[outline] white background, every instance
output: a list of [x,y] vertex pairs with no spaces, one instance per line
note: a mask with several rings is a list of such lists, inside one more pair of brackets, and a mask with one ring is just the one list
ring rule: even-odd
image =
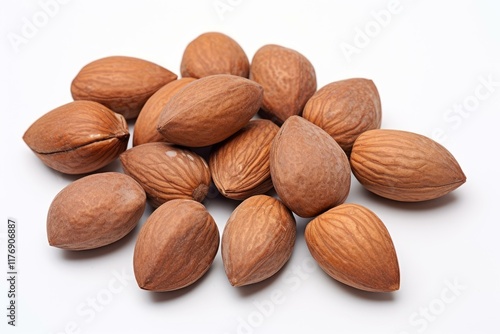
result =
[[[498,207],[498,137],[500,94],[500,6],[495,1],[431,1],[401,0],[392,6],[390,0],[364,1],[266,1],[262,0],[148,1],[35,1],[1,0],[0,23],[1,227],[0,268],[7,273],[6,231],[7,217],[15,218],[18,224],[18,327],[6,325],[7,281],[0,279],[0,332],[5,333],[338,333],[498,333],[498,301],[500,297],[500,253]],[[24,131],[41,115],[71,100],[70,82],[82,66],[95,59],[111,55],[129,55],[153,61],[179,74],[180,62],[184,48],[193,38],[206,31],[222,31],[238,41],[250,59],[258,48],[270,42],[290,47],[304,54],[315,65],[319,88],[332,81],[355,77],[372,78],[380,91],[383,108],[383,127],[413,131],[438,139],[458,160],[468,178],[465,185],[444,198],[424,203],[405,204],[381,199],[363,190],[354,178],[348,201],[363,204],[378,214],[391,233],[400,262],[401,290],[391,294],[365,293],[340,285],[313,265],[302,234],[307,220],[298,218],[298,237],[291,260],[277,275],[261,284],[236,289],[227,282],[219,252],[210,271],[196,284],[180,291],[160,294],[139,290],[132,275],[132,255],[138,229],[114,245],[89,252],[67,252],[48,246],[44,220],[53,197],[76,177],[62,175],[44,166],[21,140]],[[204,201],[222,231],[226,221],[237,203],[216,197]],[[104,170],[122,170],[118,162]],[[14,36],[25,39],[20,44],[12,43]],[[148,208],[139,224],[143,224],[152,208]],[[382,15],[387,8],[394,10],[390,17]],[[351,46],[352,55],[341,51]],[[216,5],[225,6],[223,12],[216,10]],[[25,28],[32,22],[36,29]]]

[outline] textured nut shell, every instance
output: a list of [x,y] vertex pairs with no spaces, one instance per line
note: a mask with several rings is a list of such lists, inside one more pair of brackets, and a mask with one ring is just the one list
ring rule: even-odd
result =
[[154,211],[141,229],[136,242],[133,259],[134,273],[139,287],[146,290],[157,291],[170,291],[180,289],[192,284],[203,276],[209,269],[216,255],[219,244],[219,233],[214,220],[202,204],[191,200],[183,200],[179,199],[167,202]]
[[166,139],[157,131],[157,126],[160,115],[164,107],[171,97],[187,85],[195,80],[194,78],[181,78],[181,79],[170,82],[160,89],[149,98],[141,110],[134,125],[133,140],[133,145],[136,146],[150,142],[162,142]]
[[136,118],[144,104],[150,96],[167,83],[176,79],[177,75],[158,65],[142,59],[122,56],[112,56],[99,59],[92,62],[83,67],[73,80],[71,86],[71,92],[74,100],[89,100],[101,103],[116,112],[121,114],[127,119],[131,119]]
[[254,82],[238,76],[221,74],[205,77],[192,82],[170,99],[161,114],[158,125],[158,131],[164,136],[166,141],[176,144],[192,147],[199,147],[208,146],[222,141],[235,133],[247,124],[260,107],[262,102],[262,87]]
[[400,275],[397,257],[392,240],[384,224],[373,212],[362,206],[354,204],[343,204],[326,212],[312,220],[306,227],[305,234],[305,239],[312,256],[323,270],[330,276],[343,283],[358,289],[375,292],[388,292],[398,290],[400,282]]
[[304,107],[309,98],[315,93],[317,86],[316,76],[314,68],[308,59],[298,52],[291,49],[276,45],[265,45],[256,52],[252,60],[250,72],[250,79],[255,81],[264,87],[263,109],[262,116],[270,119],[279,124],[285,121],[289,116],[301,114]]
[[148,143],[134,147],[124,152],[120,157],[124,172],[134,178],[145,190],[153,205],[158,206],[167,201],[175,199],[190,199],[202,202],[208,192],[211,179],[210,171],[204,159],[193,152],[164,143],[157,142],[155,143]]
[[331,136],[317,126],[299,116],[291,116],[282,126],[272,143],[270,155],[270,169],[274,188],[286,206],[301,217],[313,217],[331,208],[344,202],[349,194],[351,173],[348,159],[344,152]]
[[252,120],[246,126],[224,142],[211,153],[209,163],[213,179],[216,186],[223,196],[233,199],[242,200],[254,195],[265,193],[272,188],[269,163],[269,154],[272,141],[279,130],[279,127],[269,120]]
[[350,159],[353,173],[360,183],[368,190],[380,196],[398,201],[415,202],[433,199],[443,196],[462,185],[467,180],[458,163],[450,152],[440,144],[429,138],[418,134],[404,131],[380,129],[367,131],[358,137],[354,144]]
[[263,281],[278,272],[289,259],[292,253],[296,237],[296,224],[292,213],[277,199],[264,195],[256,195],[245,200],[234,210],[225,226],[222,238],[222,246],[221,251],[226,274],[232,286],[243,286]]
[[120,173],[109,172],[90,175],[73,182],[58,193],[50,205],[47,218],[47,233],[49,244],[55,247],[70,250],[82,250],[93,249],[113,243],[128,234],[136,226],[144,211],[146,203],[146,194],[140,185],[130,177]]
[[354,78],[331,83],[318,90],[309,100],[305,106],[303,112],[303,117],[320,127],[332,136],[347,154],[349,155],[355,140],[360,134],[368,130],[380,128],[382,115],[380,97],[377,89],[372,80],[358,78]]
[[34,122],[24,134],[23,139],[33,152],[48,166],[58,171],[69,174],[78,174],[91,172],[103,167],[113,161],[126,149],[129,137],[127,123],[123,117],[98,103],[90,101],[75,101],[59,107],[47,113]]
[[238,43],[227,35],[216,32],[208,32],[199,36],[189,43],[184,52],[181,63],[181,75],[184,77],[190,77],[199,78],[216,74],[230,74],[247,78],[249,74],[249,61],[244,51]]

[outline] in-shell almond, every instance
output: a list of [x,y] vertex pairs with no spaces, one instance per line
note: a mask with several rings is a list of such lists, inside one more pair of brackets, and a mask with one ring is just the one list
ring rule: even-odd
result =
[[162,205],[151,214],[140,231],[136,242],[133,259],[134,273],[139,287],[146,290],[157,291],[170,291],[180,289],[192,284],[202,277],[209,269],[217,253],[219,244],[219,232],[214,220],[202,204],[191,200],[178,199],[170,201]]
[[344,202],[349,194],[351,173],[349,162],[345,153],[330,135],[320,128],[300,116],[291,116],[284,123],[273,141],[270,153],[270,168],[273,185],[280,198],[293,212],[302,217],[313,217],[331,208]]
[[312,256],[317,261],[319,265],[328,275],[341,282],[358,289],[375,292],[387,292],[399,290],[400,276],[399,267],[396,252],[390,235],[382,221],[370,210],[360,205],[354,204],[342,204],[322,214],[314,219],[306,226],[305,239]]
[[98,102],[106,106],[116,112],[121,114],[127,119],[131,119],[136,118],[147,99],[159,89],[167,83],[176,79],[177,75],[162,67],[154,63],[138,58],[122,56],[112,56],[96,60],[84,66],[72,81],[71,88],[72,97],[76,100],[89,100]]
[[175,199],[190,199],[202,202],[208,192],[211,179],[210,172],[207,164],[204,159],[191,151],[160,142],[148,143],[134,147],[126,151],[120,156],[120,160],[123,166],[124,172],[134,178],[145,190],[153,205],[158,206],[167,201]]
[[355,140],[360,134],[368,130],[380,128],[382,115],[380,98],[376,87],[372,80],[357,78],[353,78],[328,84],[317,91],[309,100],[305,106],[303,112],[303,117],[320,127],[332,136],[343,149],[349,155]]
[[248,79],[233,75],[219,74],[205,77],[192,82],[172,97],[167,104],[161,114],[158,125],[158,130],[168,142],[190,147],[199,147],[208,146],[222,141],[235,133],[248,123],[261,106],[263,90],[261,86]]
[[291,256],[296,237],[296,224],[292,213],[277,199],[264,195],[256,195],[245,200],[234,210],[225,226],[222,238],[222,257],[227,276],[232,286],[244,286],[262,281],[270,277],[280,270]]
[[49,208],[47,219],[47,233],[49,244],[55,247],[70,250],[82,250],[93,249],[113,243],[126,235],[136,226],[144,211],[146,203],[146,194],[140,185],[130,177],[124,174],[113,172],[107,172],[90,175],[77,180],[67,186],[56,195]]
[[271,144],[280,127],[268,120],[257,119],[251,121],[242,129],[222,143],[211,153],[209,163],[213,179],[216,186],[223,196],[233,199],[242,200],[254,195],[265,193],[272,188],[269,163],[269,155]]
[[208,32],[199,36],[189,43],[184,52],[181,63],[181,75],[184,77],[190,77],[199,78],[211,75],[220,74],[230,74],[247,78],[249,74],[249,61],[244,51],[238,43],[227,35],[217,32]]
[[114,160],[126,149],[129,137],[127,124],[122,115],[115,113],[101,104],[90,101],[75,101],[57,108],[47,113],[34,122],[24,134],[23,139],[33,152],[48,166],[63,173],[72,174],[79,174],[91,172],[105,166]]
[[354,144],[350,159],[353,173],[360,183],[368,190],[380,196],[394,200],[408,202],[415,202],[429,200],[441,197],[459,187],[466,181],[466,177],[457,161],[451,153],[441,145],[428,137],[410,132],[397,130],[379,129],[365,132],[357,138]]

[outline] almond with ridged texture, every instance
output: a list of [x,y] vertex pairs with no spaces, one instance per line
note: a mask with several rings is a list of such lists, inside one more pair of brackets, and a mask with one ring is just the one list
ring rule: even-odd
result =
[[188,85],[171,98],[161,113],[158,124],[158,130],[168,142],[189,147],[202,147],[221,142],[232,135],[245,126],[248,122],[258,111],[262,103],[263,90],[261,86],[248,79],[232,75],[220,74],[201,78]]
[[134,178],[145,190],[153,206],[157,207],[167,201],[175,199],[191,199],[199,202],[203,201],[208,191],[211,179],[210,171],[207,164],[203,158],[189,150],[173,146],[166,143],[157,142],[143,144],[132,148],[124,152],[120,157],[124,172]]
[[346,154],[330,135],[314,124],[299,116],[291,116],[284,123],[272,143],[270,154],[270,168],[272,180],[275,190],[286,206],[301,217],[313,217],[345,201],[349,193],[350,187],[351,171]]
[[206,76],[218,74],[229,74],[248,78],[249,72],[249,60],[241,46],[232,38],[224,34],[217,32],[207,32],[199,36],[189,43],[184,52],[181,63],[181,76],[188,77],[201,78]]
[[243,200],[251,196],[265,193],[273,187],[270,174],[269,159],[269,155],[271,144],[280,127],[268,120],[257,119],[251,121],[242,129],[222,143],[211,153],[209,163],[210,168],[215,185],[224,197],[239,200]]
[[114,172],[108,172],[90,175],[77,180],[67,186],[57,194],[50,206],[47,217],[47,233],[49,245],[68,250],[88,250],[108,245],[122,238],[135,228],[145,210],[146,200],[146,194],[140,185],[129,176]]
[[350,158],[353,173],[359,182],[368,190],[382,197],[398,201],[409,202],[416,202],[434,199],[441,197],[461,186],[466,181],[466,177],[456,159],[444,146],[425,136],[406,131],[382,129],[366,131],[356,139]]
[[164,138],[157,130],[157,126],[160,114],[166,104],[176,93],[195,80],[194,78],[181,78],[181,79],[170,82],[161,88],[148,99],[141,111],[134,124],[133,141],[133,145],[136,146],[150,142],[163,142]]
[[380,128],[382,116],[381,103],[378,91],[373,81],[361,78],[354,78],[330,83],[318,90],[308,101],[303,110],[303,117],[320,127],[332,136],[349,156],[355,140],[360,134],[368,130],[376,129]]
[[391,292],[399,289],[400,283],[399,265],[395,249],[390,235],[382,221],[370,210],[360,205],[354,204],[342,204],[322,214],[314,219],[306,226],[305,239],[312,256],[328,275],[341,282],[357,289],[373,292]]
[[150,96],[163,86],[169,82],[177,79],[177,75],[166,69],[152,62],[137,58],[122,56],[111,56],[96,60],[84,66],[79,72],[73,80],[71,86],[71,93],[74,100],[89,100],[101,103],[116,112],[121,114],[127,119],[132,119],[137,117],[141,109]]
[[289,259],[292,253],[296,237],[296,224],[292,213],[277,199],[264,195],[256,195],[245,200],[234,210],[226,224],[223,233],[221,250],[225,271],[231,285],[238,287],[260,282],[272,276],[280,270]]
[[101,104],[90,101],[75,101],[59,107],[45,114],[33,123],[24,134],[23,139],[30,148],[42,162],[51,168],[66,174],[80,174],[92,172],[107,165],[114,160],[126,149],[129,138],[128,126],[122,115],[115,113]]
[[189,286],[201,278],[209,269],[217,253],[219,245],[219,232],[214,220],[203,205],[196,201],[179,199],[165,203],[154,211],[142,227],[137,238],[133,258],[133,264],[136,281],[141,289],[160,292],[177,290]]
[[313,66],[309,60],[299,52],[282,46],[270,44],[262,47],[256,52],[252,60],[250,72],[250,79],[260,84],[264,89],[264,96],[261,116],[268,118],[279,124],[283,123],[287,118],[293,115],[300,115],[306,103],[315,92],[317,87],[316,74]]

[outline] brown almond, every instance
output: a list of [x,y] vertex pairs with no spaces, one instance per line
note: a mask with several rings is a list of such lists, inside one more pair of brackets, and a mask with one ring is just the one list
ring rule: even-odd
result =
[[107,172],[90,175],[79,179],[68,185],[56,195],[49,208],[47,219],[47,233],[49,244],[55,247],[70,250],[86,250],[101,247],[112,243],[122,238],[135,228],[144,211],[146,203],[146,194],[140,185],[129,176],[114,172]]
[[242,129],[225,141],[212,152],[210,156],[209,164],[213,179],[216,186],[223,196],[233,199],[242,200],[254,195],[265,193],[273,187],[270,174],[269,159],[269,154],[272,142],[279,129],[277,125],[268,120],[257,119],[251,121]]
[[23,140],[44,164],[60,172],[70,174],[79,174],[92,172],[107,165],[118,157],[122,152],[126,150],[129,137],[128,126],[122,115],[115,113],[101,104],[90,101],[75,101],[57,108],[45,114],[33,123],[24,134]]
[[96,60],[84,66],[76,76],[72,82],[71,87],[71,92],[74,100],[89,100],[101,103],[116,112],[121,114],[127,119],[132,119],[137,117],[141,109],[149,97],[167,83],[176,79],[177,75],[162,67],[154,63],[138,58],[122,56],[112,56]]
[[145,190],[153,205],[157,207],[167,201],[175,199],[190,199],[201,202],[205,197],[208,192],[211,179],[210,172],[207,164],[204,159],[191,151],[173,146],[166,143],[156,142],[154,143],[148,143],[134,147],[124,152],[120,157],[124,172],[134,178]]
[[441,197],[461,186],[466,181],[466,177],[453,155],[444,147],[428,137],[411,132],[395,130],[379,129],[365,132],[358,137],[354,144],[350,159],[353,173],[359,182],[368,190],[378,195],[389,199],[406,202],[415,202],[429,200]]
[[134,272],[136,280],[141,289],[154,291],[172,291],[191,285],[203,276],[209,269],[216,255],[219,245],[219,233],[214,220],[201,203],[190,200],[179,199],[170,201],[162,205],[151,214],[140,231],[136,242],[133,259]]
[[305,239],[312,256],[323,270],[330,276],[343,283],[358,289],[374,292],[391,292],[399,289],[400,281],[400,275],[397,255],[390,235],[382,221],[370,210],[360,205],[354,204],[342,204],[322,214],[314,219],[306,226]]
[[222,256],[226,274],[232,286],[242,286],[260,282],[272,276],[281,269],[291,256],[296,238],[296,224],[292,213],[277,199],[264,195],[256,195],[245,200],[234,210],[226,224],[222,238]]

